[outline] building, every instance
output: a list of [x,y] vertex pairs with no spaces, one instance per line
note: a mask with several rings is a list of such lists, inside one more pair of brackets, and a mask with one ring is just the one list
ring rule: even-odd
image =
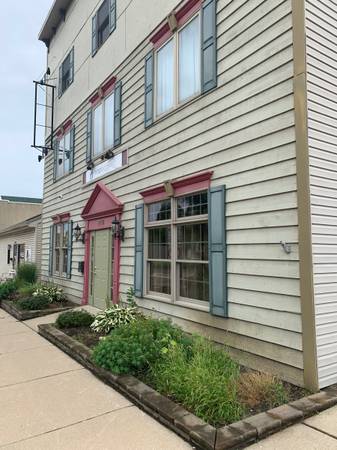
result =
[[55,149],[46,156],[44,185],[42,275],[63,287],[71,300],[104,308],[107,302],[116,302],[134,285],[139,306],[147,312],[169,317],[188,330],[200,332],[226,345],[239,361],[254,368],[268,370],[293,383],[315,389],[337,382],[337,286],[336,119],[337,97],[336,45],[337,11],[332,0],[188,0],[184,1],[118,0],[85,1],[55,0],[38,38],[48,46],[48,81],[57,79],[54,112],[55,135],[46,142]]
[[20,264],[27,262],[34,262],[40,271],[41,259],[41,246],[42,242],[41,237],[41,214],[40,214],[4,229],[0,231],[0,279],[4,280],[13,276]]
[[7,196],[2,195],[0,198],[0,231],[10,226],[27,219],[33,216],[41,213],[42,205],[42,199],[34,198]]

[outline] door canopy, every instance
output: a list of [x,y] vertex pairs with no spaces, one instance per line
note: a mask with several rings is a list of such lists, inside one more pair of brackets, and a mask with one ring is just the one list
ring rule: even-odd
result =
[[98,182],[95,187],[83,210],[81,215],[84,220],[88,221],[122,214],[123,208],[123,204],[102,182]]

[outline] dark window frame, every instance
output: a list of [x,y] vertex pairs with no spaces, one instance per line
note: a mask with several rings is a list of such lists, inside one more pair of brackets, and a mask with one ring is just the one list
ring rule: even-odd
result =
[[60,67],[59,80],[59,98],[63,95],[73,82],[74,80],[74,47],[72,47],[72,48],[65,58],[62,62]]

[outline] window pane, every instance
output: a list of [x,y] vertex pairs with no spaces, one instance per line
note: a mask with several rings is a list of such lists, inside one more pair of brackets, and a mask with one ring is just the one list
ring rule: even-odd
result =
[[199,15],[193,20],[179,33],[179,101],[183,101],[196,94],[200,91],[200,76],[201,72],[200,59],[200,24]]
[[60,251],[61,250],[57,249],[55,251],[55,272],[60,273]]
[[93,135],[94,133],[93,139],[94,155],[98,155],[102,153],[103,151],[102,133],[103,121],[103,105],[99,105],[94,111],[93,116],[93,120],[94,124],[93,129]]
[[172,39],[163,47],[158,51],[157,56],[157,73],[156,77],[157,93],[156,91],[157,99],[157,114],[160,115],[168,110],[173,107],[174,103],[174,44]]
[[149,287],[150,291],[166,294],[170,295],[171,291],[171,266],[169,262],[149,262],[149,279],[150,283]]
[[67,272],[67,268],[68,254],[68,250],[63,250],[63,266],[62,271],[65,275]]
[[68,242],[69,228],[69,224],[67,223],[66,222],[63,226],[63,247],[68,247]]
[[199,215],[203,215],[208,213],[208,195],[206,191],[202,193],[194,194],[178,198],[177,203],[177,210],[178,218],[188,217],[193,216]]
[[149,229],[149,240],[148,257],[151,259],[170,259],[171,255],[171,231],[170,227],[162,227],[158,228]]
[[178,256],[178,260],[189,260],[208,261],[208,223],[203,223],[201,224],[197,224],[179,225],[177,228],[177,238]]
[[159,221],[164,220],[170,220],[171,218],[171,200],[166,200],[161,202],[160,202],[149,205],[148,210],[148,221],[151,222]]
[[105,0],[101,6],[98,11],[97,22],[98,20],[98,46],[102,45],[109,35],[109,4],[108,0]]
[[104,149],[107,150],[113,147],[114,141],[114,94],[112,94],[105,100],[104,123],[104,134],[105,132],[104,141]]
[[70,60],[70,54],[68,54],[68,55],[62,64],[62,92],[64,92],[70,84],[70,75],[71,71]]
[[209,296],[208,265],[206,264],[180,263],[179,266],[179,275],[180,296],[182,297],[196,300],[207,301],[209,300]]
[[64,137],[59,141],[58,150],[57,166],[56,171],[57,177],[59,177],[63,175],[63,170],[64,156],[64,152],[65,146]]
[[69,173],[70,165],[70,132],[68,132],[64,137],[64,173]]
[[56,228],[55,244],[55,248],[59,248],[61,245],[61,237],[62,229],[62,225],[57,225]]

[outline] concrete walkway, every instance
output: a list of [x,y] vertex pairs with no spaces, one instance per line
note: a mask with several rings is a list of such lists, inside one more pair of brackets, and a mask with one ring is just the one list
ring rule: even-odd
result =
[[192,448],[177,436],[144,413],[121,395],[97,379],[92,374],[36,333],[37,323],[53,323],[54,317],[50,316],[19,323],[0,308],[0,449],[13,450],[187,450]]

